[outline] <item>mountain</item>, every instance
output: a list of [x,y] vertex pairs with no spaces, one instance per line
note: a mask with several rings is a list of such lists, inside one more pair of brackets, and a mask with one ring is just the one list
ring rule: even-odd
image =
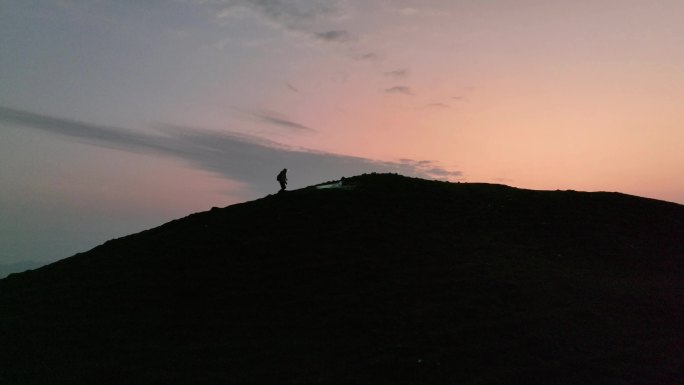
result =
[[616,193],[522,190],[501,185],[435,182],[388,174],[363,175],[191,215],[137,234],[114,240],[88,251],[38,269],[0,279],[0,384],[613,384],[676,384],[684,379],[684,206]]

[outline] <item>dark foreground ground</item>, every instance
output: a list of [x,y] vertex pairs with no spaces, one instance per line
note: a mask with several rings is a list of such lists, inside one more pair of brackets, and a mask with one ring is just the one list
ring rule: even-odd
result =
[[684,383],[684,206],[613,193],[544,192],[481,184],[449,184],[388,175],[368,175],[345,180],[346,189],[303,189],[190,216],[138,234],[116,240],[46,267],[0,280],[0,385],[56,384],[674,384]]

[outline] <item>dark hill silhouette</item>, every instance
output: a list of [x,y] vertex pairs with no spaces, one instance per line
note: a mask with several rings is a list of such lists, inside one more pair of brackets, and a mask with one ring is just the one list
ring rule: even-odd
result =
[[433,182],[394,175],[365,175],[346,179],[341,188],[306,188],[192,215],[137,234],[107,242],[97,248],[47,266],[0,280],[0,384],[641,384],[676,384],[684,380],[684,206],[621,194],[523,190],[500,185]]

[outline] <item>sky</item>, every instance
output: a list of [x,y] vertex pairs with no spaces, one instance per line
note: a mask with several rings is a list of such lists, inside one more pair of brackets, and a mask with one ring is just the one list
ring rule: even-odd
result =
[[291,189],[368,172],[389,172],[448,181],[500,183],[523,188],[551,190],[615,191],[684,204],[684,25],[682,0],[486,0],[0,0],[0,265],[30,260],[52,261],[85,251],[107,240],[143,230],[189,214],[265,196],[278,190],[275,174],[287,167]]

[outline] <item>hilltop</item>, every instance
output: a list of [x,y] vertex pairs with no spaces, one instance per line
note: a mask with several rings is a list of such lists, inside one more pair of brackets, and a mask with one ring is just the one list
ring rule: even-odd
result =
[[388,174],[359,176],[195,214],[140,233],[118,239],[50,265],[0,280],[0,384],[344,384],[675,384],[684,377],[684,206],[616,193],[523,190],[501,185],[429,181]]

